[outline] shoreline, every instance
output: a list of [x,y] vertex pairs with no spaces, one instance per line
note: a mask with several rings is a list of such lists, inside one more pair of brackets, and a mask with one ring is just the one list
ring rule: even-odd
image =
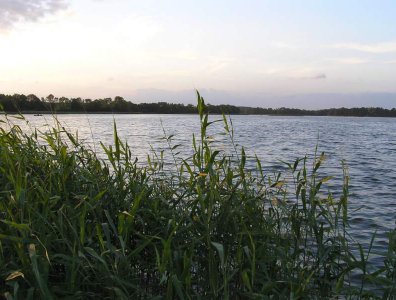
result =
[[[79,111],[71,112],[61,111],[57,112],[43,111],[31,111],[11,112],[7,112],[1,111],[0,114],[5,115],[16,115],[20,114],[25,115],[96,115],[94,114],[101,115],[196,115],[196,113],[177,113],[155,112],[99,112],[83,112]],[[396,116],[390,116],[356,115],[330,115],[320,114],[316,115],[308,114],[257,114],[235,113],[227,114],[224,115],[241,116],[256,116],[279,117],[345,117],[368,118],[396,118]],[[216,115],[220,116],[223,114],[217,113],[211,113],[211,115]]]

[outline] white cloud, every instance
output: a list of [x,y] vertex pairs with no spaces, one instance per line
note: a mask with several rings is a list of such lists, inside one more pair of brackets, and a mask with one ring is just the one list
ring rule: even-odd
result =
[[325,73],[321,72],[314,68],[306,67],[296,67],[292,68],[287,67],[283,68],[271,68],[259,73],[264,74],[273,77],[293,79],[326,79],[327,77]]
[[363,64],[368,63],[369,61],[364,59],[353,57],[349,57],[351,58],[343,58],[331,59],[331,61],[342,64],[350,65]]
[[14,24],[23,21],[27,21],[34,22],[47,15],[53,14],[68,7],[68,2],[65,0],[0,0],[0,30],[6,30],[13,27]]
[[353,50],[361,52],[376,53],[383,53],[396,52],[396,42],[387,42],[383,43],[364,44],[360,43],[341,43],[330,46],[333,48]]
[[301,48],[301,46],[294,44],[282,42],[272,42],[271,45],[272,47],[281,49],[292,50],[296,50]]

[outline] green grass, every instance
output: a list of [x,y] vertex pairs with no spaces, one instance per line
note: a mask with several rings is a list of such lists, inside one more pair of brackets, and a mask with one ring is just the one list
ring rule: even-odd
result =
[[[246,168],[247,158],[244,149],[235,148],[235,154],[230,156],[216,149],[206,134],[210,125],[203,100],[198,93],[198,108],[201,127],[200,136],[193,136],[193,156],[181,160],[177,155],[177,145],[173,145],[171,136],[165,137],[175,164],[173,171],[163,169],[163,157],[161,153],[150,158],[146,167],[138,166],[129,146],[121,141],[114,124],[114,142],[112,146],[101,145],[108,158],[100,161],[92,150],[79,142],[77,137],[65,131],[60,125],[46,132],[25,133],[17,125],[8,130],[0,128],[0,294],[6,299],[220,299],[296,299],[336,297],[359,298],[381,297],[392,300],[396,293],[396,231],[389,233],[389,249],[383,267],[373,270],[368,264],[369,249],[358,246],[353,252],[348,233],[348,176],[346,167],[339,169],[345,175],[342,190],[331,190],[327,183],[331,178],[321,174],[321,165],[324,161],[324,154],[318,154],[312,159],[304,157],[288,165],[288,174],[269,175],[265,173],[259,160],[255,160],[256,170],[250,171]],[[223,117],[224,133],[234,145],[232,123]],[[353,274],[360,274],[357,282],[350,279]]]

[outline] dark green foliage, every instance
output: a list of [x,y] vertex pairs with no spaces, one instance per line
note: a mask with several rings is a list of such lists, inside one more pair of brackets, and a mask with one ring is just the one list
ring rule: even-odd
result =
[[[18,94],[10,95],[0,94],[0,105],[3,106],[4,111],[10,113],[28,112],[41,113],[47,112],[54,113],[141,113],[164,114],[193,114],[197,113],[197,108],[190,104],[186,105],[166,102],[136,104],[117,95],[114,99],[108,98],[92,100],[90,99],[55,97],[51,94],[45,98],[40,99],[32,94],[27,96]],[[208,104],[205,109],[208,113],[217,114],[267,115],[284,116],[347,116],[370,117],[396,117],[396,108],[388,109],[377,107],[345,108],[335,108],[316,110],[307,110],[283,107],[275,109],[270,108],[250,107],[240,107],[232,105],[212,105]]]
[[[176,166],[173,170],[165,170],[161,153],[149,159],[147,167],[138,167],[128,145],[122,142],[114,124],[114,145],[102,145],[107,157],[106,161],[99,160],[93,152],[59,126],[47,132],[24,133],[17,126],[0,132],[0,293],[7,299],[53,299],[57,298],[80,299],[144,299],[148,298],[171,299],[276,299],[291,298],[296,299],[332,297],[336,295],[373,297],[382,294],[391,299],[395,294],[395,232],[390,234],[389,251],[383,267],[374,273],[368,272],[367,261],[369,250],[362,249],[358,258],[348,243],[347,225],[348,176],[344,168],[344,185],[341,191],[324,192],[322,188],[330,178],[320,174],[320,167],[324,160],[324,154],[318,155],[311,162],[306,157],[288,165],[291,176],[269,176],[262,168],[259,159],[255,171],[246,170],[247,159],[244,149],[235,148],[235,156],[229,156],[214,148],[206,133],[210,124],[205,103],[198,93],[198,112],[201,122],[201,136],[193,138],[193,156],[183,159],[178,158],[177,145],[172,145],[172,137],[165,137]],[[223,117],[224,131],[234,146],[233,130],[229,119]],[[358,283],[350,284],[350,276],[359,271],[364,275]],[[367,284],[374,284],[380,288],[379,294],[372,294]]]
[[[193,114],[197,113],[197,108],[191,104],[187,105],[162,102],[154,103],[142,103],[138,104],[128,101],[118,95],[114,99],[108,98],[93,100],[89,99],[73,98],[69,99],[64,97],[58,98],[51,95],[45,98],[40,99],[34,95],[28,95],[28,96],[16,94],[12,95],[6,95],[0,94],[0,105],[2,105],[5,112],[12,113],[27,112],[74,113],[145,113],[178,114]],[[208,112],[219,114],[223,113],[230,114],[239,114],[239,108],[231,105],[209,105],[207,108]]]

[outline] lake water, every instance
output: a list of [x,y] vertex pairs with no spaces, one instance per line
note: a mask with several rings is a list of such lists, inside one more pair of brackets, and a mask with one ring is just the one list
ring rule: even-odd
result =
[[[291,162],[306,155],[312,158],[317,144],[319,153],[324,151],[327,157],[322,173],[326,176],[335,175],[335,185],[339,185],[342,175],[341,161],[345,160],[349,168],[350,182],[350,213],[351,231],[353,238],[367,245],[373,232],[377,229],[377,237],[374,244],[374,253],[371,260],[379,266],[381,258],[375,254],[383,252],[388,242],[386,232],[395,227],[396,209],[396,119],[386,118],[322,117],[284,117],[262,116],[232,116],[236,142],[244,146],[249,156],[257,155],[261,160],[264,167],[269,173],[279,170],[284,170],[284,165],[281,161]],[[115,119],[120,137],[128,142],[141,164],[147,161],[147,155],[150,151],[150,145],[157,150],[166,149],[167,146],[163,139],[165,129],[167,135],[174,135],[172,144],[180,144],[180,156],[185,158],[192,154],[192,133],[199,133],[199,117],[194,115],[103,115],[59,115],[58,119],[70,132],[78,132],[79,138],[84,140],[100,153],[99,140],[106,144],[111,144],[113,140],[113,120]],[[232,151],[224,136],[216,135],[223,130],[223,124],[219,122],[214,124],[210,132],[214,140],[214,146],[227,152]],[[32,127],[45,128],[46,124],[53,124],[52,117],[48,115],[38,116],[28,115],[27,117]],[[212,119],[219,119],[221,116],[212,116]],[[252,162],[250,167],[255,167]]]

